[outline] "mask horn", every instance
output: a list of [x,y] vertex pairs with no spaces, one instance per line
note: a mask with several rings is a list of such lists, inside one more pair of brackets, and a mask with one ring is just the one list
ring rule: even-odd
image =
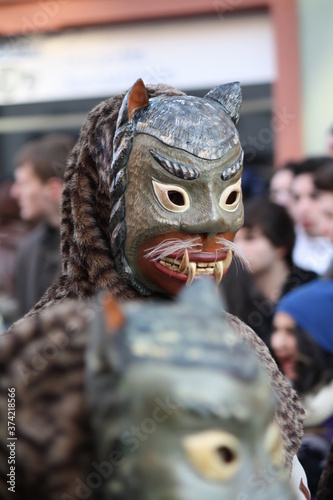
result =
[[101,299],[103,309],[105,325],[110,332],[113,333],[120,329],[125,323],[125,319],[124,314],[121,308],[119,303],[109,294],[105,294]]
[[209,91],[204,97],[206,99],[210,99],[215,101],[222,105],[222,106],[226,112],[230,117],[235,124],[237,124],[239,119],[240,109],[242,101],[242,94],[240,84],[239,82],[233,82],[216,87]]
[[119,128],[128,122],[132,120],[134,112],[137,110],[148,106],[149,100],[146,88],[142,79],[138,79],[130,89],[127,93],[124,98],[119,112],[117,124],[117,128]]
[[129,92],[128,97],[128,114],[129,120],[132,120],[133,114],[136,110],[148,106],[149,102],[149,98],[148,97],[146,88],[142,79],[138,79],[132,87]]

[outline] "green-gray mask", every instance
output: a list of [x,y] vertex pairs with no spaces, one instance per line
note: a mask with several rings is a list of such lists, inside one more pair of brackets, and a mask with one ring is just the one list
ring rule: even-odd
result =
[[118,273],[142,294],[150,294],[153,290],[175,295],[184,284],[188,284],[201,275],[210,275],[219,283],[231,263],[233,237],[243,222],[243,208],[241,190],[241,177],[243,161],[243,153],[235,125],[238,120],[241,101],[241,91],[238,83],[223,85],[212,90],[203,98],[184,95],[163,95],[149,100],[142,80],[138,80],[124,98],[119,114],[114,142],[114,154],[111,169],[111,195],[114,208],[110,219],[112,239],[112,249]]

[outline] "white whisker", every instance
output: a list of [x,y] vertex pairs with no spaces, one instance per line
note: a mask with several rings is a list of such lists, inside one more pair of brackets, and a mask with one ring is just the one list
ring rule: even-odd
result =
[[155,247],[148,248],[145,254],[145,258],[151,258],[155,261],[167,257],[171,254],[181,255],[181,254],[185,249],[190,250],[195,250],[199,251],[202,249],[202,245],[200,241],[200,237],[193,237],[185,240],[174,238],[165,240]]
[[242,268],[247,270],[251,272],[251,267],[250,263],[243,250],[240,249],[235,243],[228,240],[222,237],[218,237],[217,240],[219,245],[221,245],[221,248],[227,250],[231,250],[233,253],[233,257],[237,267],[237,264],[241,264]]

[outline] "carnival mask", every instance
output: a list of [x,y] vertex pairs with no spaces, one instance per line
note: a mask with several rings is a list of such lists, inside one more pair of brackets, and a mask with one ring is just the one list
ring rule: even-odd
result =
[[224,321],[220,300],[216,294],[211,280],[200,280],[181,293],[176,303],[127,304],[118,312],[111,300],[109,334],[103,332],[102,322],[94,322],[88,354],[88,398],[92,413],[95,444],[96,470],[104,473],[101,499],[172,500],[226,500],[235,499],[268,500],[281,498],[288,500],[293,499],[283,467],[282,443],[278,426],[274,422],[275,400],[269,380],[255,355]]
[[174,294],[185,284],[189,285],[199,276],[211,276],[218,284],[230,265],[234,249],[233,238],[243,222],[243,209],[241,189],[243,154],[235,124],[238,120],[241,97],[239,84],[223,85],[212,90],[203,98],[183,95],[165,95],[149,99],[143,82],[139,79],[125,97],[120,110],[114,142],[114,154],[111,169],[111,200],[114,206],[110,219],[112,239],[112,249],[118,273],[144,295],[155,291]]

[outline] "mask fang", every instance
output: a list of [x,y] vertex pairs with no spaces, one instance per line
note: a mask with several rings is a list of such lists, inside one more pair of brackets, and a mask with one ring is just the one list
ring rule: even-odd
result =
[[195,262],[191,262],[189,263],[188,272],[188,277],[186,282],[186,286],[187,286],[191,285],[194,280],[194,279],[196,275],[196,268],[197,270],[196,264]]
[[179,272],[182,273],[186,272],[187,268],[188,270],[189,262],[189,258],[187,249],[185,249],[183,257],[181,263],[179,267]]
[[223,263],[222,261],[218,261],[215,263],[214,270],[214,274],[217,286],[221,281],[223,276]]

